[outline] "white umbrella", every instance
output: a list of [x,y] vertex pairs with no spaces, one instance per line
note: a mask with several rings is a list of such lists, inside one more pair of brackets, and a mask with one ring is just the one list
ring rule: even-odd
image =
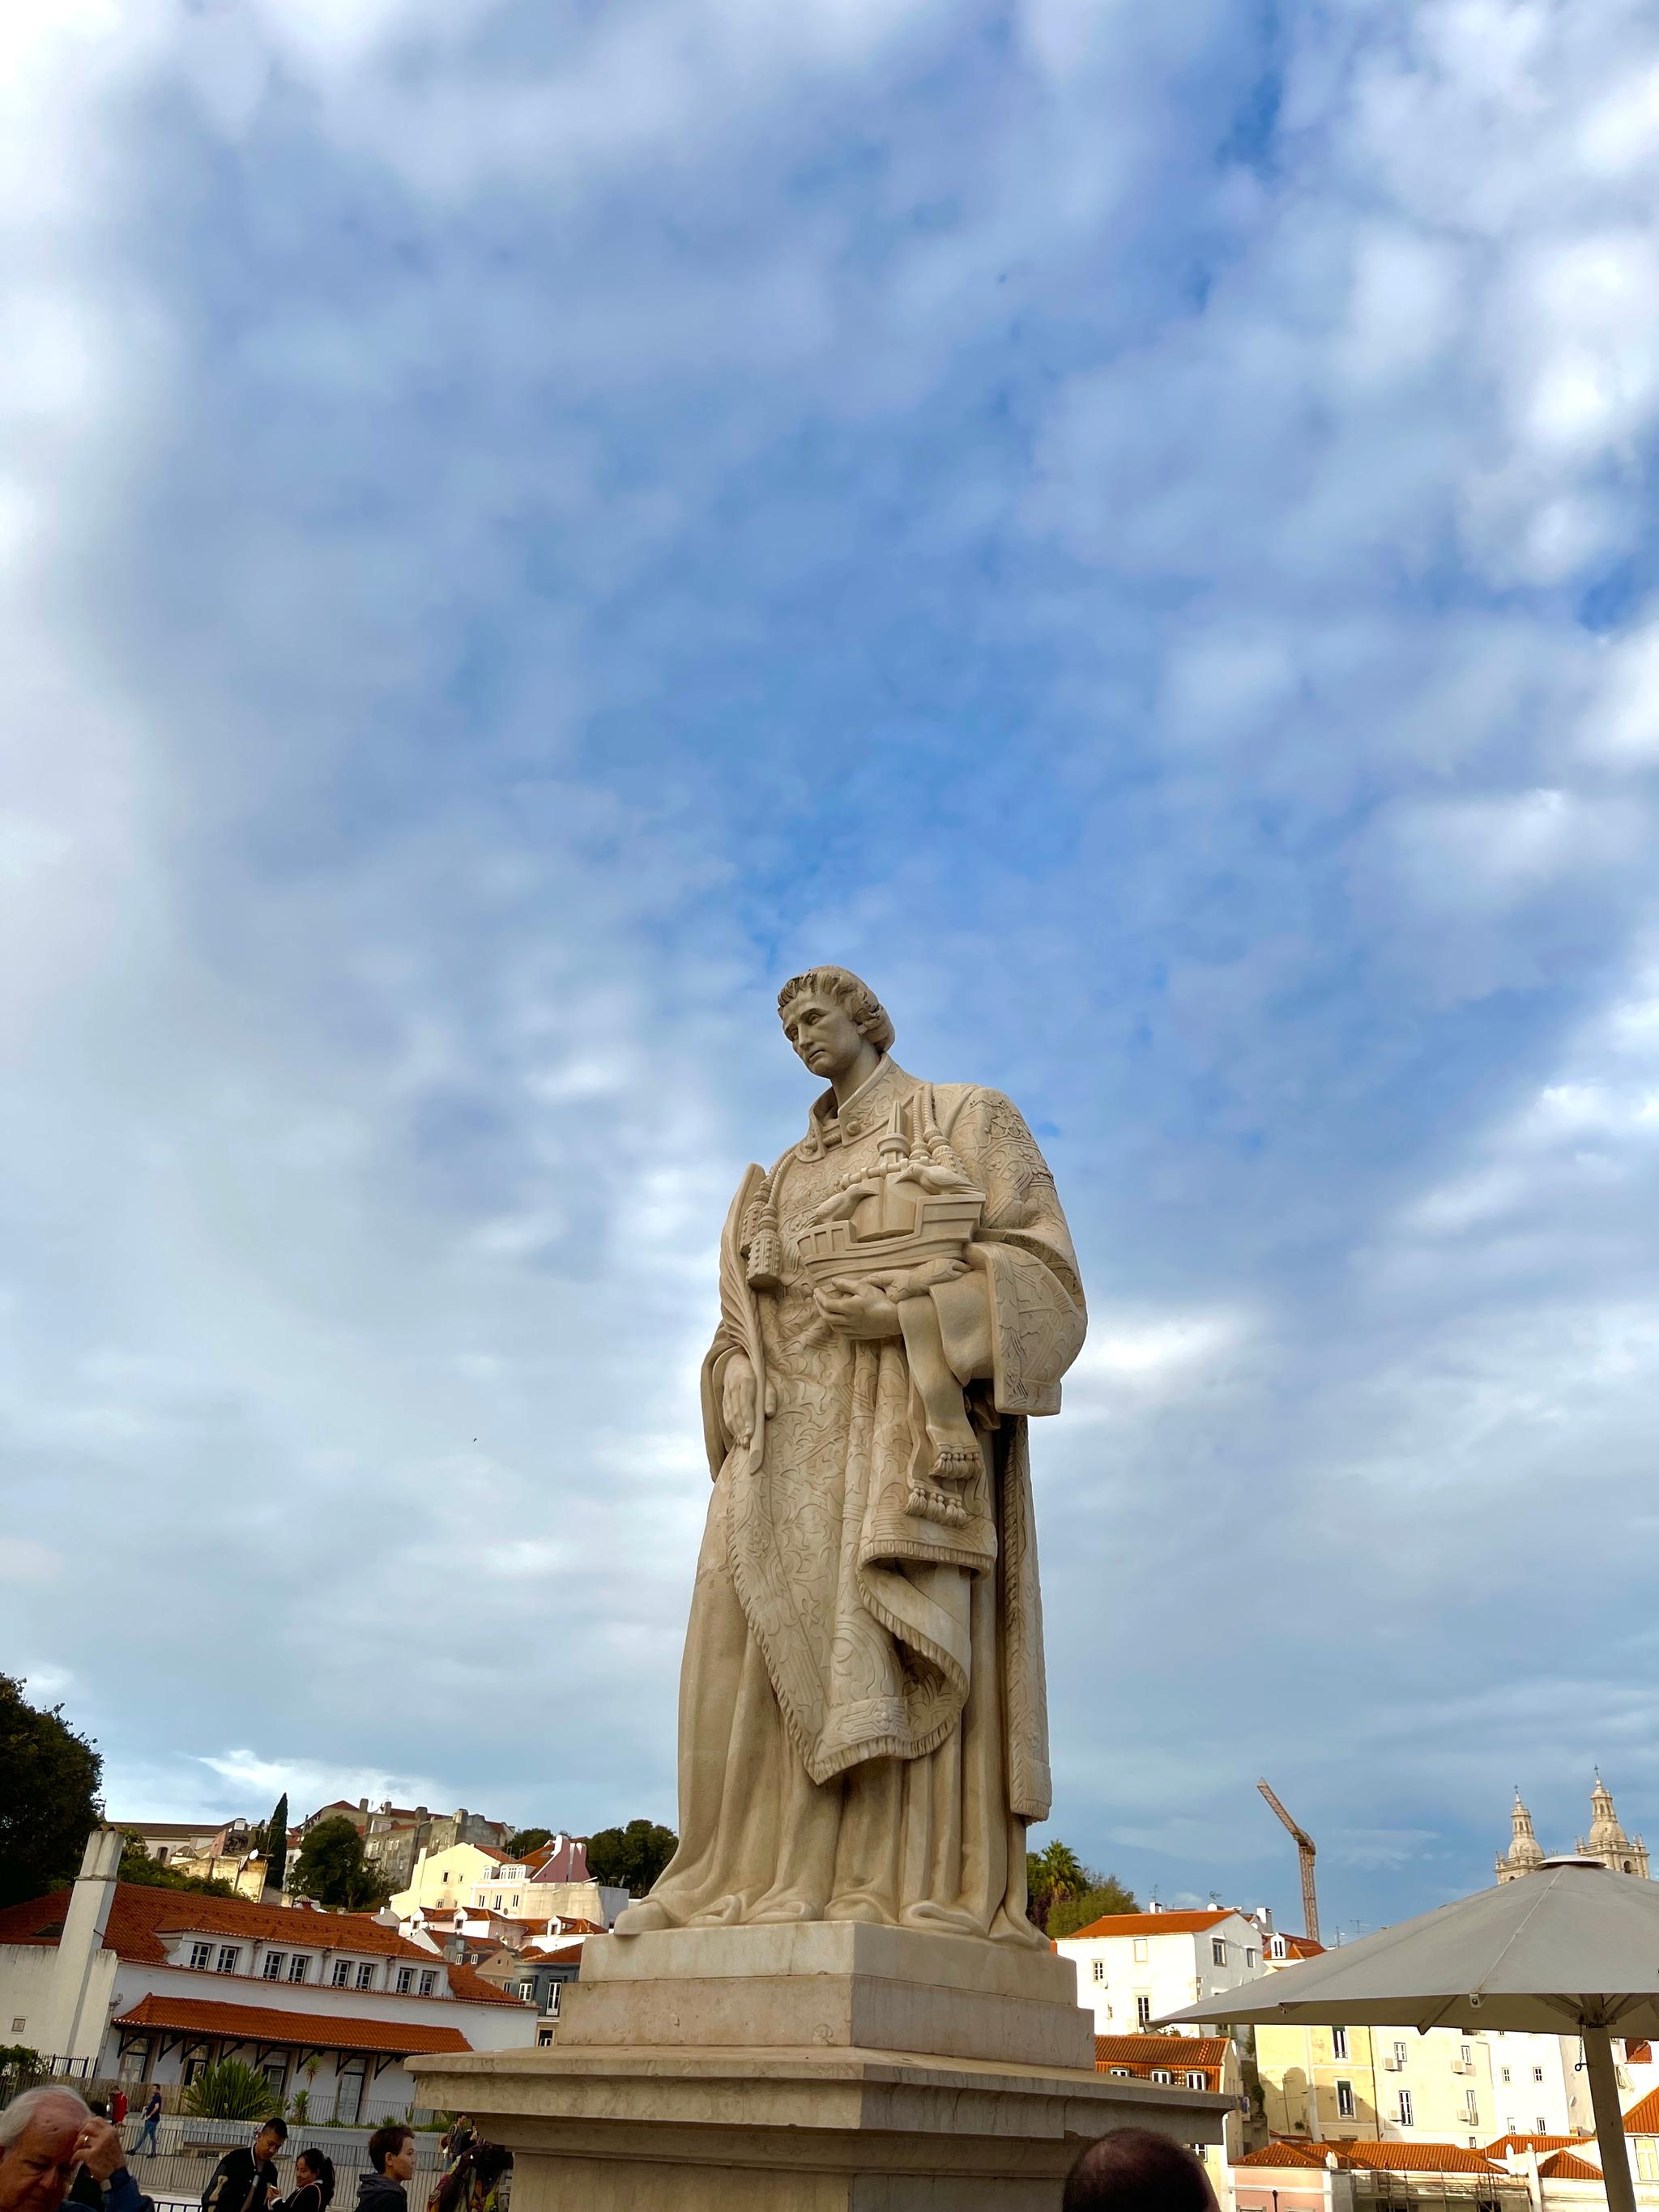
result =
[[1574,2034],[1582,2037],[1610,2212],[1637,2212],[1609,2037],[1659,2037],[1659,1884],[1607,1870],[1593,1860],[1557,1857],[1533,1872],[1168,2015],[1165,2021],[1437,2027]]

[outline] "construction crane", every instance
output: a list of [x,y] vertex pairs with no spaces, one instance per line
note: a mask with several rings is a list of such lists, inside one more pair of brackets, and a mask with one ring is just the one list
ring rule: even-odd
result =
[[1319,1942],[1319,1925],[1315,1877],[1316,1845],[1310,1836],[1294,1820],[1267,1781],[1261,1778],[1257,1786],[1261,1795],[1297,1844],[1306,1937],[1316,1942]]

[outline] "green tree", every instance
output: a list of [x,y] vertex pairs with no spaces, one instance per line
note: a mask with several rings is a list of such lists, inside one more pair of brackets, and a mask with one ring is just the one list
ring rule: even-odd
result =
[[264,2075],[245,2063],[230,2057],[205,2067],[184,2093],[181,2109],[190,2117],[236,2120],[264,2119],[280,2104]]
[[1094,1875],[1091,1879],[1091,1886],[1076,1897],[1056,1900],[1049,1908],[1045,1931],[1054,1940],[1072,1934],[1107,1915],[1136,1912],[1139,1909],[1134,1894],[1113,1875]]
[[285,1791],[279,1798],[264,1832],[264,1848],[266,1863],[264,1894],[268,1897],[280,1895],[284,1887],[287,1868],[289,1817],[289,1797]]
[[92,1741],[77,1734],[63,1720],[61,1706],[41,1710],[25,1701],[23,1680],[0,1674],[0,1906],[31,1899],[73,1881],[89,1833],[99,1816],[98,1792],[101,1778],[101,1758]]
[[1028,1916],[1052,1938],[1067,1934],[1108,1913],[1133,1911],[1138,1909],[1133,1895],[1115,1876],[1090,1869],[1065,1842],[1055,1838],[1041,1852],[1027,1854]]
[[386,1902],[391,1890],[368,1863],[362,1838],[354,1823],[343,1814],[319,1821],[307,1830],[298,1851],[290,1886],[294,1892],[331,1907],[356,1910],[372,1908]]
[[551,1840],[552,1832],[544,1827],[531,1827],[520,1831],[510,1838],[506,1847],[510,1856],[515,1859],[525,1857]]
[[188,1875],[149,1856],[137,1831],[125,1830],[118,1880],[129,1884],[228,1897],[237,1894],[232,1884],[217,1877]]
[[590,1875],[599,1883],[625,1888],[632,1897],[647,1893],[677,1849],[678,1838],[672,1829],[637,1818],[622,1826],[599,1831],[586,1840],[586,1863]]

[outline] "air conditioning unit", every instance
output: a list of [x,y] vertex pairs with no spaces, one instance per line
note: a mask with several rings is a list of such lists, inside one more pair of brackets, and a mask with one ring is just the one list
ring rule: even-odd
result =
[[1404,2061],[1391,2054],[1384,2057],[1383,2064],[1385,2070],[1394,2071],[1403,2070]]
[[1474,2062],[1459,2060],[1451,2063],[1451,2069],[1455,2074],[1464,2075],[1472,2075],[1475,2069]]

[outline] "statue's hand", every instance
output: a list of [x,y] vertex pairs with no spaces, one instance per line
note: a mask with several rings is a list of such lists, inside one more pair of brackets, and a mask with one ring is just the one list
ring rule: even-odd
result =
[[722,1379],[721,1414],[726,1431],[737,1445],[746,1445],[753,1439],[757,1405],[757,1377],[752,1364],[744,1352],[734,1352],[725,1365]]
[[819,1286],[814,1294],[822,1317],[836,1334],[854,1340],[878,1340],[899,1336],[902,1333],[896,1305],[884,1291],[869,1283],[830,1282]]

